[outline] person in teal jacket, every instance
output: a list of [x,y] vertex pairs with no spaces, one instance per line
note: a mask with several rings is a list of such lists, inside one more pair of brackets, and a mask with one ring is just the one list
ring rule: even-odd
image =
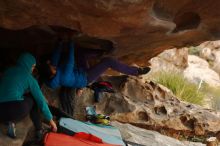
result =
[[[39,131],[41,133],[42,126],[38,109],[41,111],[45,119],[49,122],[51,126],[53,131],[56,132],[57,128],[55,122],[53,121],[53,117],[49,109],[46,101],[44,96],[41,91],[37,81],[33,76],[32,73],[36,65],[36,60],[32,55],[28,53],[23,53],[19,58],[16,65],[8,69],[4,72],[2,77],[0,80],[0,122],[9,122],[8,131],[7,135],[13,138],[17,137],[16,136],[15,131],[15,122],[19,121],[25,117],[30,113],[30,117],[37,131],[37,135]],[[29,93],[33,96],[25,96],[25,93]]]

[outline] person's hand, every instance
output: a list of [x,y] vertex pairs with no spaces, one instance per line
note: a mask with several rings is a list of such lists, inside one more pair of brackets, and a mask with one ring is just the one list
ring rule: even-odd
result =
[[79,98],[82,94],[83,92],[83,90],[84,89],[80,88],[76,90],[76,94]]
[[52,120],[50,120],[50,125],[53,132],[57,132],[57,127],[56,123]]

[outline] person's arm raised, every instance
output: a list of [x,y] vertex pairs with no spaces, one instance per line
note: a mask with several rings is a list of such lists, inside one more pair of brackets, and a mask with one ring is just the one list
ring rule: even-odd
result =
[[68,44],[69,49],[68,58],[67,63],[66,61],[65,71],[68,72],[72,72],[75,65],[74,49],[74,45],[72,41],[71,40]]

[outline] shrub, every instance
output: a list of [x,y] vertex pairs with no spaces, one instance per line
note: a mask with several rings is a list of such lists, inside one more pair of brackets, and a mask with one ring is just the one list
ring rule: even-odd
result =
[[202,90],[200,91],[204,92],[205,95],[208,100],[207,102],[211,102],[212,109],[219,110],[220,110],[220,89],[215,87],[208,86],[207,84],[206,84],[202,86]]
[[188,52],[189,52],[190,55],[194,55],[199,56],[199,55],[201,48],[199,47],[190,47]]
[[195,104],[202,105],[203,103],[204,94],[200,91],[198,91],[198,87],[196,84],[192,83],[185,79],[183,75],[180,73],[174,72],[160,72],[155,78],[155,80],[156,82],[165,86],[171,90],[176,96],[184,101],[189,102]]
[[[220,93],[218,93],[218,96],[213,96],[212,100],[211,101],[212,105],[212,109],[218,110],[219,112],[220,108],[220,95],[219,97]],[[220,92],[219,90],[218,92]]]

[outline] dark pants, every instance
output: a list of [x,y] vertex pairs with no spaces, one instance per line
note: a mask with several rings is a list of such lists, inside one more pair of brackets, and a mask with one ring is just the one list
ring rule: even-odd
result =
[[12,122],[16,122],[20,121],[24,118],[30,113],[30,117],[36,129],[36,130],[40,130],[42,127],[42,125],[39,111],[38,110],[36,103],[35,103],[33,98],[29,97],[26,97],[24,100],[20,101],[12,101],[8,102],[0,103],[0,121],[3,122],[7,122],[11,121]]
[[74,112],[74,108],[73,107],[75,99],[74,101],[75,94],[74,96],[74,94],[75,90],[71,88],[65,87],[61,87],[60,94],[59,99],[60,97],[61,108],[63,111],[72,116],[73,116]]
[[138,75],[138,68],[133,66],[131,66],[124,64],[113,58],[109,57],[104,58],[97,64],[91,67],[88,64],[88,59],[94,58],[98,56],[101,56],[103,52],[103,50],[87,49],[81,49],[76,52],[76,59],[78,67],[84,69],[87,73],[87,77],[88,83],[90,83],[98,79],[102,73],[103,74],[108,68],[110,68],[119,72],[122,73],[129,75]]
[[110,57],[102,59],[99,63],[92,67],[88,69],[87,73],[87,77],[88,83],[90,83],[98,79],[102,73],[103,74],[108,68],[110,68],[121,73],[123,73],[129,75],[138,75],[138,69],[137,67],[129,66],[120,62],[117,60],[113,58]]

